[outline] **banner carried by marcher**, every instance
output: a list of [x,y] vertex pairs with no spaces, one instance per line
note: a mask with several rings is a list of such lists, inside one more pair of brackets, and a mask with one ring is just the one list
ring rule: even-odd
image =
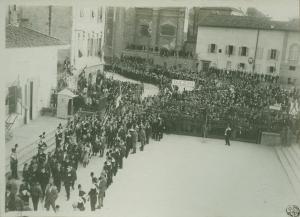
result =
[[182,92],[183,90],[190,91],[194,90],[195,86],[195,81],[183,80],[172,79],[172,86],[177,86],[179,91]]
[[281,109],[281,104],[276,104],[269,106],[270,109],[280,111]]

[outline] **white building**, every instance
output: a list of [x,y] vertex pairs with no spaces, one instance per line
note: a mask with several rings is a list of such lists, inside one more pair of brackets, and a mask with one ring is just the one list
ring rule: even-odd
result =
[[287,22],[271,21],[265,18],[261,18],[242,16],[218,15],[210,15],[200,21],[198,29],[196,50],[200,64],[200,67],[203,71],[209,67],[214,67],[224,69],[241,70],[250,72],[263,73],[275,75],[279,75],[284,83],[300,84],[300,65],[299,61],[300,51],[300,27],[298,22]]
[[50,106],[50,98],[52,89],[56,88],[57,82],[57,57],[58,49],[64,49],[69,47],[57,39],[29,29],[15,25],[8,25],[6,28],[6,49],[4,50],[6,59],[5,59],[7,67],[5,72],[6,110],[6,119],[13,115],[16,119],[13,127],[23,124],[38,117],[42,108]]
[[103,50],[105,19],[105,7],[97,6],[86,7],[84,6],[75,5],[73,8],[73,20],[71,56],[71,65],[73,65],[75,69],[75,73],[80,73],[84,68],[87,73],[94,72],[98,70],[102,71],[104,63],[104,55]]

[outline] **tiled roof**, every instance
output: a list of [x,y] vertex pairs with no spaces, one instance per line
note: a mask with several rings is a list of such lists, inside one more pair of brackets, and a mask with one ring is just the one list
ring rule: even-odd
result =
[[288,22],[280,21],[273,21],[267,18],[262,18],[246,16],[221,15],[209,15],[198,21],[199,26],[221,27],[228,28],[235,28],[256,29],[274,30],[285,31],[300,31],[300,25],[299,21]]
[[27,28],[22,27],[18,27],[10,25],[6,27],[6,48],[21,48],[30,47],[51,46],[64,45],[66,44],[57,39],[43,34]]

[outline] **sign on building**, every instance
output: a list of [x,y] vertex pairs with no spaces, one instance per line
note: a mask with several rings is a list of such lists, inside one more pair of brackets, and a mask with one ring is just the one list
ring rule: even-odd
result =
[[172,85],[177,86],[179,91],[181,92],[185,89],[186,91],[190,91],[194,90],[195,86],[195,81],[183,80],[172,79]]

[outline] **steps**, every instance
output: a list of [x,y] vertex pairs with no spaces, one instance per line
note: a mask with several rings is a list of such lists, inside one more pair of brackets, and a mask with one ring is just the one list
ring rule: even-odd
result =
[[288,178],[290,183],[298,196],[300,199],[300,146],[296,144],[295,144],[288,147],[284,147],[278,146],[274,147],[277,156]]

